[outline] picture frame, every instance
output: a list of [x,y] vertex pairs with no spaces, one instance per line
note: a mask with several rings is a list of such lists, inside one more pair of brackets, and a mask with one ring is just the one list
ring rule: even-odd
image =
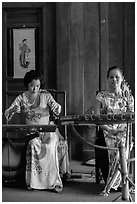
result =
[[33,69],[34,71],[35,69],[35,29],[37,28],[14,28],[13,31],[13,60],[14,74],[14,78],[24,78],[25,73]]
[[13,75],[11,76],[15,79],[21,78],[20,79],[24,78],[25,73],[31,70],[35,70],[36,68],[36,28],[26,28],[20,27],[22,28],[14,28],[10,29],[9,36],[10,41],[9,42],[9,63],[10,71],[9,75]]

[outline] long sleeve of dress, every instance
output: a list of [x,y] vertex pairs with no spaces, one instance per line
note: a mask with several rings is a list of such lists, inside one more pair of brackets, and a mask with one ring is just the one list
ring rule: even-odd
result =
[[131,95],[128,100],[127,103],[127,111],[135,112],[134,111],[134,97]]
[[102,109],[104,113],[105,111],[106,113],[106,106],[107,102],[106,97],[107,92],[103,91],[99,92],[96,96],[96,98],[99,103],[100,101],[101,107],[100,113],[102,113]]
[[18,106],[18,113],[21,112],[21,106],[22,96],[20,95],[17,97],[16,98],[9,108],[7,109],[6,109],[4,114],[7,120],[10,121],[14,114],[14,112],[9,113],[11,112],[9,111],[13,108],[14,108],[15,105]]
[[61,105],[56,102],[51,94],[49,92],[47,99],[48,104],[52,111],[57,115],[59,115],[61,112]]

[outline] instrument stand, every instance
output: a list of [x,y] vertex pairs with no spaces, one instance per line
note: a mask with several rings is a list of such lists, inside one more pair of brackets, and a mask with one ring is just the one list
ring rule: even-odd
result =
[[64,182],[68,181],[72,179],[81,179],[82,177],[82,175],[78,174],[74,174],[72,170],[71,169],[71,173],[67,173],[63,175],[62,181]]
[[74,174],[72,175],[71,173],[71,177],[70,175],[69,180],[72,179],[82,179],[82,175],[78,174]]
[[[122,194],[121,194],[116,198],[111,202],[113,202],[117,201],[121,196],[122,200],[129,201],[129,202],[133,202],[133,200],[130,193],[130,189],[125,189],[128,191],[123,192],[122,192]],[[129,177],[126,178],[127,182],[126,180],[127,184],[124,185],[128,185],[128,181],[131,181],[130,182],[134,188],[135,186],[131,180],[129,178]],[[126,192],[126,195],[128,195],[128,198],[123,197],[123,194],[124,193]],[[128,186],[126,187],[128,188]]]

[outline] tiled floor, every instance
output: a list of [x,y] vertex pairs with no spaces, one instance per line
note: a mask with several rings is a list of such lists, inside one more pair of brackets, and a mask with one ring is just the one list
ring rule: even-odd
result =
[[[111,202],[116,200],[116,202],[124,202],[121,197],[121,193],[119,192],[111,192],[111,193],[108,197],[104,197],[100,196],[99,195],[104,185],[103,180],[100,184],[96,184],[95,179],[95,167],[93,166],[89,166],[81,165],[83,164],[79,161],[71,161],[70,164],[72,172],[72,178],[67,181],[64,185],[63,191],[61,193],[57,194],[50,191],[28,191],[25,186],[20,183],[21,184],[11,184],[3,186],[2,191],[2,201],[5,202]],[[135,197],[133,194],[132,197],[133,201],[135,201]]]

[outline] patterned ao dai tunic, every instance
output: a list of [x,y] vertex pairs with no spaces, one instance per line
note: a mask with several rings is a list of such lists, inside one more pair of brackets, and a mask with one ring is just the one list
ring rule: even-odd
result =
[[[54,189],[55,186],[58,185],[62,187],[62,183],[60,173],[65,173],[69,172],[68,150],[66,141],[60,140],[59,141],[59,137],[62,137],[57,128],[56,132],[45,132],[39,133],[39,137],[37,137],[29,141],[27,148],[26,157],[26,183],[28,187],[36,189]],[[39,103],[37,107],[30,105],[25,93],[18,96],[10,107],[10,108],[5,111],[5,116],[9,121],[13,115],[9,119],[9,110],[18,104],[21,112],[22,108],[24,113],[25,111],[26,124],[31,125],[46,125],[51,124],[49,117],[49,107],[52,108],[55,104],[61,109],[60,105],[56,103],[51,94],[45,90],[41,90],[39,97]],[[61,168],[59,170],[59,163]]]
[[[114,93],[110,93],[106,91],[102,91],[98,93],[96,97],[97,99],[101,104],[102,108],[101,113],[108,114],[120,114],[125,113],[128,111],[134,111],[134,100],[132,95],[131,94],[130,98],[122,97],[121,95],[117,95],[117,97]],[[115,152],[114,150],[108,150],[110,167],[109,172],[108,179],[105,187],[105,191],[109,193],[110,189],[112,188],[116,190],[118,189],[116,188],[120,185],[121,181],[121,174],[119,170],[118,171],[119,152]],[[113,135],[108,132],[109,131],[103,130],[104,134],[104,136],[107,147],[111,147],[111,148],[115,147],[119,147],[118,146],[121,140],[125,145],[126,141],[126,136],[127,124],[109,124],[108,126],[113,129],[116,130],[120,128],[124,129],[123,130],[123,132],[116,134]],[[126,156],[128,156],[128,149],[126,149]]]

